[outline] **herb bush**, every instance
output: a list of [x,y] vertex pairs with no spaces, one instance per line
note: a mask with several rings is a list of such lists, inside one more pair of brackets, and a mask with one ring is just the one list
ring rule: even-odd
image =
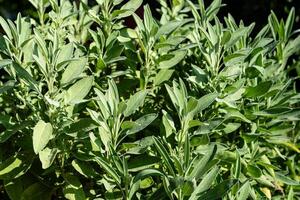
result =
[[[20,200],[49,199],[199,199],[203,200],[222,199],[300,199],[300,169],[299,158],[300,114],[299,105],[300,97],[295,84],[296,77],[290,77],[288,73],[300,64],[290,56],[300,52],[300,36],[293,29],[295,13],[293,8],[287,19],[278,20],[274,13],[270,14],[268,24],[257,34],[252,33],[255,24],[246,25],[242,22],[236,22],[231,15],[219,20],[216,13],[223,6],[220,0],[215,0],[208,6],[201,0],[196,3],[182,0],[160,1],[160,20],[152,17],[150,6],[144,5],[144,16],[140,17],[134,13],[142,4],[142,0],[96,0],[96,5],[89,5],[87,1],[73,2],[66,0],[29,0],[37,11],[38,17],[34,19],[18,15],[16,22],[0,17],[0,23],[4,32],[0,37],[0,67],[1,71],[0,88],[0,190],[4,199]],[[124,20],[132,16],[137,24],[134,29],[124,26]]]

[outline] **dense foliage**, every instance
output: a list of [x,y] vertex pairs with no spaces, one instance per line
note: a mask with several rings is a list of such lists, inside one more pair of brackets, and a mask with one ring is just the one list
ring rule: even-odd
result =
[[[300,145],[300,94],[296,91],[295,81],[298,77],[290,77],[290,71],[299,68],[299,62],[291,57],[300,52],[300,35],[293,28],[296,12],[292,9],[287,19],[278,19],[272,11],[267,24],[257,35],[252,33],[255,24],[247,26],[242,22],[236,22],[231,15],[220,21],[216,16],[222,5],[221,0],[215,0],[208,6],[201,0],[196,3],[184,0],[160,1],[160,19],[153,18],[149,5],[145,5],[142,19],[134,13],[142,4],[142,0],[96,0],[96,5],[91,7],[83,0],[79,3],[62,0],[29,0],[38,12],[37,18],[29,18],[18,15],[16,22],[0,17],[0,24],[6,34],[0,36],[0,190],[12,200],[57,199],[192,199],[239,199],[300,199]],[[137,24],[134,29],[125,26],[124,19],[132,16]]]

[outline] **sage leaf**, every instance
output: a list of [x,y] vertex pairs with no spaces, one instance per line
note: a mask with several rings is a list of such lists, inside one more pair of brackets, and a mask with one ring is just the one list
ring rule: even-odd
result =
[[48,143],[51,139],[53,135],[53,129],[51,124],[49,123],[47,123],[42,120],[40,120],[35,126],[33,130],[33,134],[32,139],[34,152],[37,154],[45,148]]

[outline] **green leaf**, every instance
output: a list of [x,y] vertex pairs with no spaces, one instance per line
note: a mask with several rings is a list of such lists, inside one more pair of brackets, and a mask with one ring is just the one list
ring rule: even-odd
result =
[[114,14],[113,12],[113,15],[115,15],[115,18],[118,19],[124,18],[129,16],[133,14],[142,4],[143,1],[141,0],[129,0],[128,2],[121,7],[120,11],[124,11],[123,12],[119,12],[119,14]]
[[8,139],[19,131],[20,131],[33,124],[33,121],[24,121],[20,124],[17,124],[0,133],[0,143],[3,143],[7,141]]
[[198,100],[198,102],[195,112],[198,113],[202,111],[211,105],[215,100],[218,96],[218,94],[216,93],[211,93],[209,94],[208,94],[202,97]]
[[225,123],[225,128],[223,129],[224,133],[229,134],[227,133],[231,133],[239,129],[241,125],[240,123],[227,123],[226,125]]
[[247,167],[247,173],[249,173],[252,177],[257,178],[258,178],[262,175],[262,171],[256,166],[248,164]]
[[157,74],[154,79],[154,85],[158,86],[159,85],[164,82],[169,80],[171,77],[174,71],[175,70],[165,69],[161,69]]
[[0,69],[1,69],[6,66],[12,64],[12,61],[9,59],[4,59],[0,60]]
[[248,119],[242,114],[237,110],[232,108],[228,108],[226,109],[227,113],[227,118],[236,118],[241,120],[247,123],[251,123],[252,122]]
[[165,84],[166,89],[173,104],[177,111],[179,112],[179,103],[177,98],[173,90],[170,86]]
[[165,129],[167,139],[173,132],[177,131],[176,130],[175,125],[173,120],[171,116],[165,111],[164,110],[162,111],[163,113],[162,121]]
[[217,146],[215,145],[215,146],[199,160],[198,161],[195,165],[193,170],[189,176],[190,179],[194,179],[198,180],[209,170],[210,164],[210,163],[213,159],[217,151]]
[[193,193],[191,195],[189,199],[192,200],[196,199],[196,196],[201,193],[206,191],[211,187],[217,176],[220,170],[219,167],[215,166],[209,173],[207,173],[195,189]]
[[153,156],[149,156],[145,154],[128,159],[128,168],[129,172],[138,172],[142,170],[144,170],[151,167],[161,161],[161,159],[157,157]]
[[91,77],[86,77],[78,81],[70,87],[67,91],[65,95],[65,100],[66,104],[75,104],[80,103],[89,92],[93,84],[94,78],[90,76]]
[[287,58],[295,53],[299,51],[300,47],[300,36],[296,37],[294,40],[290,40],[284,49],[283,53],[286,58]]
[[96,172],[88,162],[84,162],[77,160],[73,160],[72,163],[72,165],[77,172],[79,172],[79,173],[87,178],[94,178],[98,175],[97,174]]
[[293,186],[300,186],[300,183],[299,182],[292,179],[287,176],[277,172],[275,172],[275,176],[277,180],[285,184]]
[[46,43],[44,39],[43,40],[43,35],[41,34],[42,33],[37,30],[39,29],[35,29],[34,34],[35,32],[35,40],[42,53],[45,58],[48,58],[48,51]]
[[239,190],[236,199],[241,200],[247,200],[249,195],[250,195],[251,187],[250,183],[248,182],[250,181],[246,181]]
[[276,36],[279,30],[279,22],[274,12],[272,10],[271,13],[269,17],[268,18],[269,25],[271,29],[272,34],[274,39],[276,39]]
[[38,92],[39,92],[38,84],[28,72],[21,66],[18,63],[14,62],[13,61],[13,66],[17,73],[17,75],[18,75],[25,81],[29,84],[31,88]]
[[176,65],[181,61],[182,61],[185,56],[187,52],[188,51],[178,50],[171,53],[160,58],[159,62],[159,66],[157,66],[161,69],[168,69]]
[[83,190],[83,186],[82,185],[77,177],[77,176],[70,174],[65,174],[64,177],[66,183],[63,189],[63,192],[66,199],[71,200],[82,200],[86,198]]
[[10,40],[14,39],[13,38],[10,28],[8,24],[4,18],[0,16],[0,23],[3,29]]
[[7,194],[11,200],[20,200],[23,192],[24,190],[24,185],[22,177],[19,178],[10,180],[5,180],[3,181],[4,183],[5,190]]
[[130,190],[129,193],[129,199],[133,199],[133,195],[138,191],[140,183],[140,181],[146,177],[153,176],[165,176],[162,172],[156,169],[147,169],[138,173],[134,178],[131,184]]
[[13,88],[14,88],[16,82],[12,80],[8,81],[1,86],[0,89],[0,95],[7,92]]
[[140,91],[136,93],[132,96],[129,99],[126,104],[127,106],[124,112],[124,116],[126,117],[129,116],[135,112],[139,107],[143,105],[145,98],[147,94],[147,91],[145,90],[141,90],[143,91]]
[[40,199],[47,200],[51,200],[52,192],[52,188],[47,187],[46,185],[38,182],[36,183],[35,183],[26,188],[22,194],[21,199],[19,200],[42,200]]
[[65,129],[66,133],[70,133],[83,132],[87,132],[96,128],[97,126],[98,125],[94,122],[95,121],[89,118],[80,118],[79,120],[73,123]]
[[292,188],[291,186],[288,194],[287,200],[291,200],[295,199],[295,195],[293,190],[293,186]]
[[241,38],[248,35],[250,28],[248,27],[242,27],[234,31],[231,35],[231,36],[230,40],[226,43],[225,48],[229,48],[236,44]]
[[183,185],[182,188],[182,192],[184,196],[189,196],[193,193],[194,189],[194,183],[192,181],[186,180]]
[[58,54],[56,61],[56,65],[58,70],[61,69],[59,68],[65,64],[62,63],[64,63],[72,58],[74,49],[73,44],[74,43],[70,43],[66,45],[62,46]]
[[285,29],[285,34],[287,38],[286,38],[287,40],[290,35],[293,29],[293,27],[295,19],[295,8],[293,7],[290,11],[290,12],[286,21],[284,31]]
[[168,21],[168,23],[164,24],[161,26],[159,28],[155,36],[156,39],[158,39],[162,36],[171,34],[172,32],[186,23],[192,20],[181,20],[179,21]]
[[271,81],[267,81],[265,82],[260,83],[256,86],[252,87],[247,87],[245,93],[245,97],[251,98],[255,97],[259,97],[265,95],[270,89],[272,85],[272,82]]
[[175,167],[172,161],[170,156],[169,155],[169,154],[165,148],[162,144],[157,138],[153,137],[153,141],[155,146],[157,150],[160,155],[161,157],[162,155],[163,160],[165,163],[171,175],[175,176]]
[[135,121],[134,122],[132,125],[132,127],[128,128],[130,129],[126,131],[126,135],[129,135],[134,134],[144,129],[149,125],[157,118],[157,114],[149,114],[142,116],[142,117]]
[[114,168],[109,165],[109,163],[102,158],[100,157],[95,157],[95,161],[111,176],[116,182],[118,184],[122,183],[121,182],[121,178],[115,170]]
[[70,63],[64,71],[63,75],[62,73],[61,84],[63,85],[67,84],[80,77],[80,76],[83,71],[85,66],[86,66],[87,60],[86,58],[80,58],[80,59],[72,61]]
[[203,194],[199,194],[199,197],[198,195],[197,199],[206,200],[215,200],[220,199],[229,192],[233,185],[234,186],[237,182],[239,180],[233,179],[231,180],[226,180],[222,182],[208,191]]
[[50,123],[46,123],[42,120],[40,120],[35,126],[33,130],[33,137],[32,135],[33,146],[34,152],[37,154],[46,147],[52,136],[53,130],[52,126]]
[[0,179],[3,180],[9,180],[17,178],[21,176],[27,172],[31,166],[31,158],[29,155],[25,155],[25,154],[20,153],[15,156],[11,157],[4,161],[0,164]]
[[58,152],[58,149],[51,149],[47,147],[46,148],[40,151],[39,154],[39,158],[42,164],[42,168],[45,169],[49,168],[52,164]]

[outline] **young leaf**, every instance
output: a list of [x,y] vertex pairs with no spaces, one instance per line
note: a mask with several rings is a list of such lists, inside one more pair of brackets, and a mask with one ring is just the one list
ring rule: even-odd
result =
[[285,29],[285,34],[287,38],[286,38],[287,40],[290,35],[292,31],[295,19],[295,8],[293,7],[290,11],[290,12],[286,21],[284,31]]
[[13,38],[10,28],[8,24],[4,18],[0,16],[0,23],[3,29],[10,40],[14,39]]
[[143,1],[141,0],[129,0],[128,2],[121,7],[120,11],[123,11],[118,13],[120,14],[114,13],[116,14],[112,13],[114,14],[116,19],[119,19],[127,17],[131,15],[141,6]]

